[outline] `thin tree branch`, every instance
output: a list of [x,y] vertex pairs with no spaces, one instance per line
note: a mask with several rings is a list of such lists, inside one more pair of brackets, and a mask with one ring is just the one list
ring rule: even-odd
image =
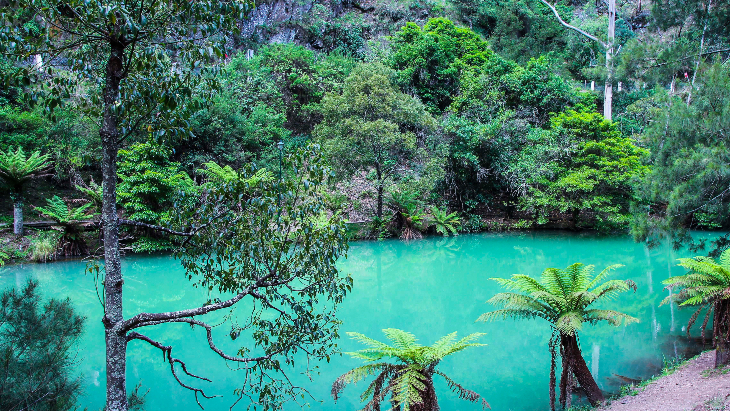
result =
[[161,226],[149,224],[132,220],[123,219],[119,219],[119,224],[124,225],[136,226],[155,230],[164,232],[175,235],[188,237],[194,235],[193,233],[189,232],[185,232],[175,231]]
[[581,29],[571,25],[564,21],[560,16],[556,8],[545,0],[541,0],[541,2],[548,6],[553,12],[557,18],[560,23],[564,26],[577,32],[594,41],[598,42],[603,48],[608,48],[608,45],[596,37],[585,31]]
[[188,371],[185,362],[171,356],[172,346],[166,346],[142,334],[135,332],[127,334],[127,341],[135,340],[136,339],[144,341],[157,348],[163,352],[163,357],[169,362],[172,375],[182,387],[194,392],[196,402],[201,409],[204,409],[200,403],[198,397],[199,392],[204,398],[209,399],[217,397],[215,396],[209,396],[201,389],[192,387],[182,382],[178,376],[174,367],[175,363],[180,364],[183,372],[189,376],[206,381],[212,382],[210,379],[193,374]]

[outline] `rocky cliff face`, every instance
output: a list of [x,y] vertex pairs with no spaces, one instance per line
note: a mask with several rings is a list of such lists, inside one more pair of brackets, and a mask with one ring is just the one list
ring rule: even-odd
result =
[[295,43],[311,49],[330,51],[340,48],[346,54],[362,54],[367,47],[368,40],[392,33],[408,21],[422,22],[431,17],[443,14],[443,8],[433,0],[361,0],[268,0],[257,4],[247,20],[241,23],[242,35],[235,40],[235,46],[240,49],[254,49],[258,44],[273,43]]

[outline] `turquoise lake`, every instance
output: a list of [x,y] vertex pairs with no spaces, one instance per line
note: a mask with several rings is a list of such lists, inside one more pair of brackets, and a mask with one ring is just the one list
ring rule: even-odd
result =
[[[351,243],[348,259],[339,262],[342,271],[353,276],[355,288],[340,307],[342,352],[363,348],[343,334],[352,330],[385,342],[382,328],[398,328],[414,333],[422,344],[431,344],[443,335],[456,331],[462,336],[475,332],[487,333],[480,341],[488,345],[463,351],[444,360],[438,368],[458,382],[484,396],[494,410],[548,410],[549,341],[551,327],[542,320],[475,323],[477,316],[494,308],[484,302],[501,290],[489,277],[506,277],[518,273],[538,276],[545,267],[564,267],[575,262],[596,265],[597,272],[611,264],[624,264],[612,278],[635,280],[638,288],[598,307],[617,309],[640,319],[640,323],[616,328],[608,325],[586,326],[579,337],[583,354],[601,389],[616,393],[624,380],[648,378],[658,372],[666,359],[695,354],[699,348],[697,338],[687,340],[684,329],[692,311],[672,305],[658,306],[669,293],[660,281],[684,272],[675,259],[695,255],[687,250],[673,251],[669,246],[650,249],[627,238],[558,232],[479,234],[442,239],[433,237],[407,243],[397,240]],[[104,403],[104,334],[101,322],[102,312],[92,276],[84,274],[85,263],[78,260],[43,264],[25,264],[0,268],[0,288],[21,287],[29,277],[39,280],[44,297],[71,298],[77,310],[87,317],[85,334],[77,350],[76,371],[85,383],[80,406],[99,411]],[[195,307],[209,299],[206,292],[190,285],[177,261],[167,256],[129,256],[122,261],[125,278],[125,318],[142,311],[152,312]],[[233,393],[243,376],[208,349],[203,330],[177,324],[147,329],[146,334],[173,348],[173,354],[186,362],[191,372],[210,378],[213,382],[186,380],[218,398],[201,401],[206,410],[227,410],[237,397]],[[147,394],[146,410],[199,410],[192,393],[178,386],[159,350],[139,341],[132,341],[128,351],[128,372],[130,388],[140,383]],[[344,396],[335,404],[329,394],[334,378],[362,363],[345,355],[335,355],[329,364],[324,362],[308,376],[299,368],[287,370],[293,382],[306,388],[314,398],[299,399],[305,410],[360,410],[359,394],[368,386],[364,383],[346,387]],[[479,410],[481,406],[459,400],[440,379],[436,386],[441,410]],[[213,336],[220,347],[233,355],[241,341],[231,341],[226,328],[221,326]],[[291,402],[285,409],[294,411],[301,406]],[[222,316],[208,318],[214,323]],[[233,409],[246,409],[244,403]]]

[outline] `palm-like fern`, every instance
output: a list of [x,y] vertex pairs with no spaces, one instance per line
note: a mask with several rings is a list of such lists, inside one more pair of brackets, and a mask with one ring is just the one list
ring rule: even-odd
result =
[[611,265],[594,277],[594,266],[575,263],[564,269],[549,268],[544,270],[539,281],[526,275],[513,275],[511,279],[492,278],[504,287],[517,292],[500,293],[494,296],[488,302],[503,308],[479,316],[478,321],[488,321],[505,318],[525,319],[540,318],[549,321],[555,331],[551,343],[551,354],[553,354],[553,366],[551,372],[551,400],[554,400],[554,371],[555,347],[559,338],[563,357],[563,375],[561,379],[561,405],[565,405],[566,380],[571,370],[588,394],[589,401],[594,404],[603,400],[603,396],[588,369],[578,347],[577,340],[577,332],[581,330],[584,323],[594,324],[601,321],[606,321],[615,326],[625,323],[638,322],[636,318],[614,310],[588,309],[597,301],[610,299],[623,292],[637,287],[631,280],[607,280],[613,270],[621,265]]
[[49,167],[49,155],[41,155],[39,151],[33,152],[30,156],[26,156],[22,148],[18,148],[14,153],[10,149],[6,152],[0,151],[0,179],[10,188],[14,195],[21,195],[25,184],[31,179]]
[[96,209],[101,209],[102,203],[103,189],[103,185],[95,183],[93,180],[86,186],[78,185],[75,186],[77,190],[86,195]]
[[730,250],[724,250],[719,259],[719,263],[709,257],[681,258],[679,265],[689,270],[688,274],[681,276],[675,276],[663,281],[667,286],[680,288],[679,293],[665,299],[662,304],[672,301],[678,302],[681,306],[694,305],[699,307],[690,318],[687,328],[687,335],[703,309],[707,310],[701,330],[704,339],[704,330],[708,324],[711,313],[714,312],[713,331],[713,340],[716,347],[716,367],[730,363]]
[[50,166],[48,155],[41,155],[39,151],[34,152],[29,156],[26,155],[20,146],[15,152],[9,150],[6,152],[0,150],[0,180],[10,189],[12,198],[14,205],[14,233],[21,236],[23,232],[23,213],[22,209],[24,188],[28,181],[38,176]]
[[92,216],[87,214],[87,209],[93,205],[90,202],[79,207],[69,207],[59,196],[55,196],[47,201],[47,206],[34,208],[42,215],[48,217],[58,223],[62,230],[62,235],[59,240],[59,245],[60,253],[66,256],[74,256],[86,254],[88,249],[82,236],[83,228],[79,221]]
[[227,165],[222,167],[214,162],[210,161],[203,164],[204,168],[198,169],[196,173],[203,175],[210,181],[216,184],[222,184],[240,182],[247,184],[252,187],[256,186],[261,183],[273,180],[273,176],[267,169],[259,169],[251,176],[247,178],[243,178],[241,174],[230,166]]
[[[372,375],[377,376],[360,396],[363,402],[367,401],[363,410],[380,411],[380,405],[389,394],[393,409],[403,411],[430,411],[438,409],[437,401],[433,382],[433,375],[438,375],[444,378],[451,389],[458,393],[460,398],[473,402],[481,402],[484,408],[489,408],[488,403],[478,394],[461,386],[435,368],[444,357],[471,347],[484,345],[473,342],[485,334],[478,333],[472,334],[457,341],[456,332],[446,335],[430,347],[418,344],[413,334],[397,329],[383,329],[384,334],[392,342],[392,346],[357,333],[346,333],[370,348],[347,354],[364,360],[368,363],[342,375],[332,385],[332,395],[336,401],[347,384],[356,383]],[[383,359],[395,359],[396,363],[385,361]]]
[[432,217],[432,223],[435,227],[437,233],[447,237],[451,234],[458,235],[458,228],[460,224],[460,219],[457,213],[455,212],[449,214],[446,209],[442,210],[434,206],[431,211]]

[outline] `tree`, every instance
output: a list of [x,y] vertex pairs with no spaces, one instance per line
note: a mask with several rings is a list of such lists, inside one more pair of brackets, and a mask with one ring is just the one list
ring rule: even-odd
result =
[[560,404],[564,407],[569,399],[573,375],[586,394],[591,404],[595,406],[604,400],[604,396],[595,381],[581,353],[578,342],[578,334],[584,323],[594,324],[604,320],[617,327],[623,323],[639,322],[636,318],[614,310],[592,309],[587,308],[600,300],[607,300],[620,293],[637,287],[632,281],[612,280],[605,281],[614,269],[621,265],[609,266],[597,275],[593,276],[594,266],[575,263],[565,269],[549,268],[544,270],[539,281],[523,274],[513,275],[511,279],[491,278],[504,287],[518,292],[501,293],[494,296],[488,302],[503,308],[479,316],[478,321],[489,321],[508,318],[521,319],[541,318],[549,322],[553,330],[550,345],[552,359],[551,364],[550,399],[553,410],[555,402],[555,369],[556,347],[559,343],[562,360],[562,372],[560,382]]
[[444,18],[435,18],[428,21],[422,29],[414,23],[408,23],[392,37],[393,52],[390,58],[390,65],[398,71],[399,81],[404,84],[406,91],[419,96],[431,113],[435,115],[444,111],[451,103],[458,90],[459,79],[462,69],[468,66],[480,66],[489,60],[494,56],[487,43],[476,33],[466,28],[457,27],[453,22]]
[[[117,213],[117,159],[120,146],[131,137],[150,134],[157,139],[178,139],[190,136],[190,118],[194,110],[201,108],[206,98],[191,99],[194,87],[202,91],[216,90],[218,66],[205,65],[225,56],[222,46],[251,8],[251,2],[232,0],[154,0],[143,2],[84,0],[71,0],[60,3],[49,0],[10,0],[0,5],[0,14],[7,23],[0,28],[0,51],[20,62],[32,55],[44,55],[41,67],[22,66],[12,71],[13,84],[31,85],[43,79],[44,86],[25,89],[30,101],[40,101],[50,113],[68,98],[81,90],[80,109],[100,121],[102,183],[103,189],[102,220],[104,248],[103,284],[106,351],[106,410],[126,411],[126,351],[129,340],[144,340],[163,351],[175,378],[180,360],[171,356],[171,348],[150,339],[135,330],[152,325],[184,322],[212,330],[198,318],[204,314],[228,308],[247,297],[280,314],[277,321],[254,315],[261,354],[245,358],[248,349],[241,348],[241,357],[226,356],[209,340],[211,347],[225,359],[249,363],[248,370],[261,378],[246,379],[253,385],[240,388],[241,398],[258,389],[268,408],[288,393],[271,387],[282,383],[266,373],[279,368],[280,360],[304,347],[312,356],[323,357],[331,351],[331,338],[337,334],[333,316],[303,308],[320,296],[338,303],[349,285],[338,274],[334,261],[346,249],[341,222],[335,221],[326,229],[312,230],[306,217],[317,208],[317,196],[310,197],[324,174],[322,167],[300,164],[297,185],[268,186],[244,204],[239,201],[240,188],[226,203],[209,201],[194,211],[188,210],[184,223],[190,231],[176,231],[162,226],[158,229],[189,237],[179,255],[191,278],[201,275],[204,285],[233,293],[233,297],[195,308],[162,313],[140,313],[125,320],[122,307],[124,280],[120,262],[119,221]],[[291,188],[298,195],[306,194],[311,200],[282,204],[281,212],[282,230],[270,237],[279,193],[290,194],[282,189]],[[15,11],[28,10],[32,18],[44,22],[40,35],[31,35],[23,28],[24,18]],[[52,66],[60,56],[73,75],[58,74]],[[223,244],[249,235],[234,255]],[[295,295],[277,291],[294,282]],[[215,251],[213,260],[198,259],[204,251]],[[311,181],[304,190],[302,179],[312,174]],[[237,215],[245,215],[251,223],[246,227]],[[278,303],[288,304],[289,312],[273,305]],[[215,266],[212,262],[224,260],[230,264]],[[273,269],[263,274],[258,270],[267,266]],[[207,247],[193,246],[209,240]],[[226,231],[221,237],[213,228]],[[285,338],[276,338],[267,338],[271,333]],[[211,266],[197,266],[210,260]],[[200,214],[202,209],[216,214]],[[197,398],[202,391],[194,389]]]
[[539,0],[551,9],[558,20],[562,25],[574,31],[595,42],[605,50],[605,64],[606,70],[605,77],[603,117],[607,120],[612,122],[613,84],[615,73],[614,63],[615,45],[616,7],[616,0],[607,0],[608,10],[608,22],[606,34],[606,42],[580,28],[571,25],[563,20],[555,6],[545,0]]
[[[362,401],[369,399],[363,410],[380,410],[380,405],[390,393],[393,410],[412,411],[439,411],[433,379],[435,374],[444,378],[451,389],[458,394],[461,399],[476,403],[481,402],[484,408],[489,408],[488,404],[479,394],[463,387],[441,372],[436,369],[440,361],[447,356],[471,347],[485,345],[472,342],[485,334],[475,333],[456,341],[456,332],[446,335],[429,347],[418,344],[413,334],[397,329],[383,329],[384,334],[392,341],[393,346],[377,341],[359,333],[347,332],[349,336],[370,347],[356,352],[347,353],[352,356],[364,360],[367,364],[349,371],[336,379],[332,387],[332,395],[336,402],[346,385],[359,382],[371,375],[378,375],[361,396]],[[395,359],[396,363],[380,361],[387,358]]]
[[511,172],[523,182],[516,185],[522,194],[520,202],[522,208],[536,212],[539,223],[544,223],[551,212],[570,212],[572,228],[578,227],[580,214],[585,211],[595,217],[594,226],[603,229],[612,229],[626,226],[629,222],[630,204],[633,199],[631,184],[648,171],[644,162],[649,153],[644,149],[635,146],[631,139],[622,136],[614,124],[603,119],[600,114],[582,111],[569,110],[552,117],[550,130],[533,129],[527,139],[532,141],[521,152],[511,167]]
[[636,240],[646,240],[653,243],[665,237],[673,238],[678,246],[689,239],[686,228],[716,229],[730,226],[730,168],[730,153],[727,148],[730,142],[730,75],[725,64],[717,62],[708,67],[700,67],[704,70],[697,78],[697,89],[689,105],[679,96],[672,96],[663,91],[657,98],[657,113],[644,132],[645,144],[651,151],[651,169],[641,180],[636,190],[639,198],[633,213],[632,232]]
[[6,152],[0,151],[0,178],[10,190],[11,196],[14,206],[14,234],[19,236],[23,234],[23,199],[25,186],[31,179],[40,176],[49,166],[48,159],[49,155],[41,155],[39,151],[33,152],[30,156],[26,156],[23,150],[19,147],[14,153],[9,148]]
[[86,212],[94,204],[88,203],[78,207],[72,207],[68,205],[57,195],[52,198],[47,200],[47,207],[37,207],[35,208],[40,214],[48,217],[55,221],[61,226],[62,234],[58,241],[57,252],[65,256],[78,256],[88,254],[88,248],[82,235],[84,228],[81,222],[82,219],[92,217]]
[[431,223],[435,226],[436,232],[446,237],[448,237],[450,233],[454,235],[458,235],[457,229],[460,224],[460,219],[455,211],[449,214],[446,209],[442,210],[434,206],[431,210],[432,219],[431,217]]
[[425,157],[424,138],[419,142],[418,134],[423,133],[435,126],[435,122],[418,100],[399,91],[392,80],[394,73],[383,65],[375,63],[359,65],[347,79],[342,94],[327,94],[322,101],[323,121],[314,129],[314,135],[321,143],[341,177],[350,176],[359,171],[373,172],[377,194],[377,218],[383,218],[383,195],[389,182],[406,172],[417,159]]
[[0,298],[0,362],[0,408],[7,410],[30,409],[40,411],[62,411],[75,409],[75,400],[81,389],[80,379],[72,377],[72,371],[75,364],[73,352],[74,345],[82,335],[84,318],[76,313],[69,299],[61,300],[51,299],[42,305],[37,282],[29,281],[22,290],[11,289],[3,292]]
[[679,302],[681,306],[700,306],[691,317],[687,326],[687,335],[703,309],[707,310],[701,329],[702,337],[711,315],[714,311],[713,322],[713,342],[716,349],[715,368],[730,364],[730,250],[725,250],[719,258],[719,263],[709,257],[681,258],[678,265],[689,270],[688,274],[672,277],[663,281],[668,287],[680,289],[678,293],[663,300],[662,304],[669,303],[673,301]]
[[185,199],[191,199],[195,196],[197,187],[188,174],[184,171],[179,163],[170,161],[172,151],[166,146],[150,141],[131,145],[128,149],[120,150],[119,157],[118,175],[121,181],[118,187],[118,198],[126,213],[127,219],[150,224],[167,225],[171,219],[171,215],[176,213],[174,205]]

